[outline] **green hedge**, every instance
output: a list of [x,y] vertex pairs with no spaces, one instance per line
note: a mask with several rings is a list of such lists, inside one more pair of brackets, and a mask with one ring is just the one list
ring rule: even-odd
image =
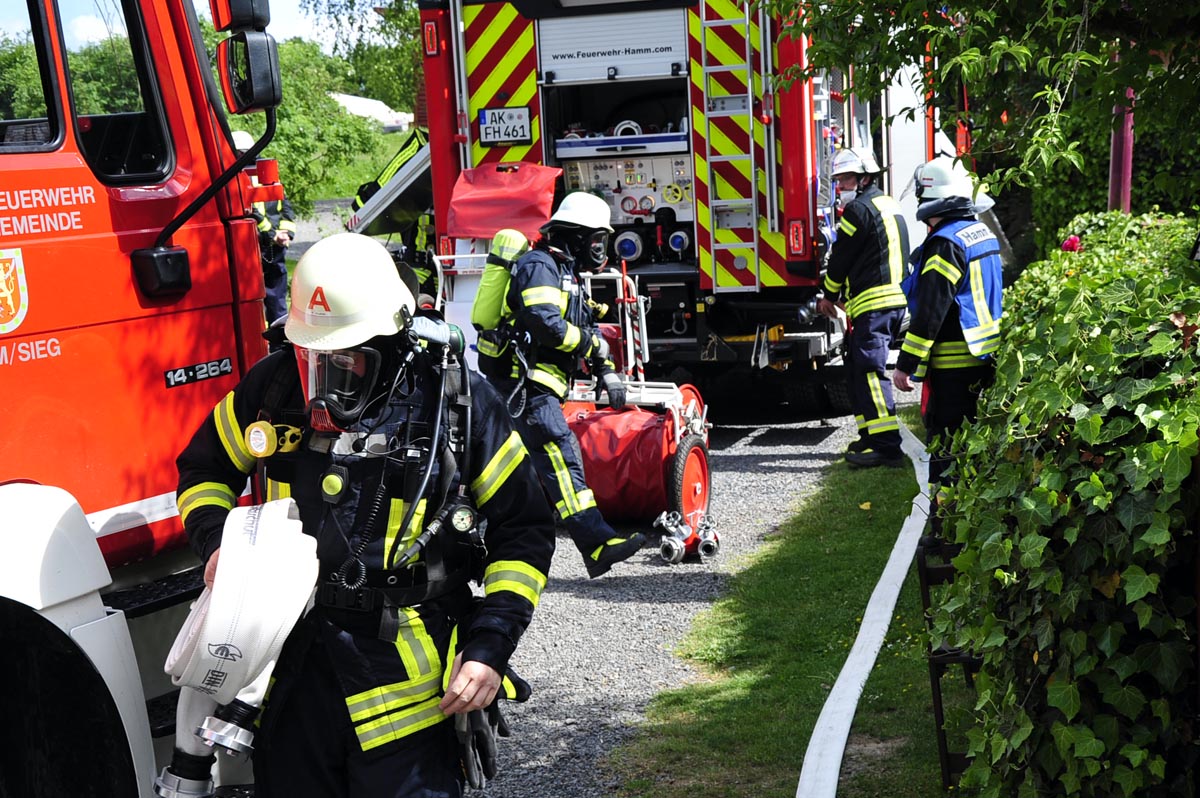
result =
[[1058,252],[1028,268],[1005,296],[1005,331],[995,384],[981,399],[979,420],[952,439],[957,481],[941,509],[946,533],[964,544],[955,582],[945,590],[933,621],[935,641],[973,650],[983,657],[970,740],[971,763],[960,785],[986,796],[1193,796],[1192,766],[1196,758],[1195,571],[1197,487],[1192,465],[1198,452],[1200,339],[1200,265],[1188,258],[1198,227],[1196,219],[1111,214],[1080,215],[1057,236],[1081,235],[1080,252]]

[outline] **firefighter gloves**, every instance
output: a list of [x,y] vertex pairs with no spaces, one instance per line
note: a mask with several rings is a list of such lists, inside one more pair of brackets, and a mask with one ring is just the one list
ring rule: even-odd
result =
[[603,377],[603,382],[604,388],[607,393],[610,406],[614,409],[619,410],[625,407],[627,398],[626,387],[618,375],[614,372],[608,372]]
[[455,715],[454,720],[456,733],[461,749],[461,759],[467,783],[472,789],[481,789],[497,774],[497,736],[509,737],[509,729],[502,716],[498,703],[493,702],[488,708]]

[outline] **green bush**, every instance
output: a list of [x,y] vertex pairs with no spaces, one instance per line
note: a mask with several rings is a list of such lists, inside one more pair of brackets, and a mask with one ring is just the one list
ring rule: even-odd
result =
[[1080,234],[1083,248],[1073,253],[1059,251],[1028,268],[1006,295],[1004,337],[994,385],[981,398],[979,422],[960,431],[951,442],[957,480],[941,510],[945,529],[965,546],[955,561],[959,574],[934,615],[934,641],[970,649],[983,657],[970,742],[971,763],[961,783],[985,796],[1177,796],[1194,794],[1193,765],[1196,759],[1195,576],[1196,459],[1200,421],[1197,327],[1200,323],[1200,265],[1188,259],[1197,230],[1196,219],[1112,214],[1081,216],[1059,235]]

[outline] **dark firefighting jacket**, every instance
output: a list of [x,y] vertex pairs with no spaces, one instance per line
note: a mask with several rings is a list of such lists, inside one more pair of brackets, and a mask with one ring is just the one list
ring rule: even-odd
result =
[[[334,664],[363,751],[389,745],[446,719],[437,707],[455,650],[504,674],[507,662],[529,622],[545,584],[554,546],[554,521],[526,451],[496,391],[470,371],[470,440],[455,459],[431,450],[440,372],[426,355],[418,355],[409,368],[413,377],[379,415],[343,435],[318,434],[306,427],[298,378],[280,392],[281,379],[296,372],[295,356],[288,347],[261,360],[211,412],[177,460],[180,477],[176,502],[192,546],[205,563],[218,546],[226,514],[242,493],[249,475],[258,470],[269,499],[291,497],[297,502],[305,532],[316,537],[321,577],[317,595],[336,585],[336,596],[347,592],[335,578],[353,550],[363,564],[369,596],[388,596],[385,623],[375,614],[346,611],[333,617],[371,617],[370,628],[339,626],[315,611],[301,623],[316,628]],[[487,526],[482,540],[454,531],[449,523],[417,556],[414,567],[391,569],[461,480]],[[271,424],[278,446],[275,454],[256,460],[246,441],[246,429],[259,420]],[[450,446],[461,430],[451,429],[450,414],[443,412],[440,438]],[[430,456],[435,463],[423,496],[415,496]],[[483,601],[472,601],[468,578],[483,583]],[[418,504],[410,527],[400,528],[414,497]],[[403,596],[425,592],[429,599],[406,604]],[[269,396],[286,395],[276,408]],[[340,484],[345,492],[330,496]]]
[[822,288],[831,301],[844,294],[847,314],[853,318],[865,312],[905,307],[906,301],[899,284],[904,276],[909,254],[908,230],[898,203],[875,186],[867,186],[847,205],[838,224],[838,236],[832,248]]
[[526,380],[561,399],[566,396],[571,378],[579,369],[581,360],[590,360],[596,377],[600,378],[612,369],[612,362],[594,358],[600,345],[592,308],[582,286],[573,269],[573,261],[563,253],[537,248],[525,253],[513,267],[506,300],[513,313],[513,324],[519,336],[527,334],[532,345]]
[[282,262],[285,256],[286,249],[275,242],[276,232],[286,232],[293,240],[297,231],[296,218],[289,200],[284,199],[253,203],[253,212],[259,235],[262,260],[267,263]]
[[973,219],[944,219],[929,235],[919,251],[917,271],[907,280],[912,320],[895,367],[919,379],[924,377],[928,368],[944,369],[977,366],[993,357],[999,346],[1002,312],[1002,265],[997,238],[986,225]]

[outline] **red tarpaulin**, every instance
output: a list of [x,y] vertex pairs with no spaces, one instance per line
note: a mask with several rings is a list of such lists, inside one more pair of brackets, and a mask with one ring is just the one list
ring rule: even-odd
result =
[[550,217],[556,179],[562,174],[560,168],[522,162],[495,164],[461,170],[450,200],[447,223],[447,234],[454,238],[491,238],[499,228],[516,229],[532,239]]
[[610,520],[652,520],[669,507],[666,492],[666,478],[667,458],[671,455],[664,416],[636,407],[616,411],[606,408],[590,412],[571,412],[568,404],[567,421],[580,444],[587,482],[603,515]]

